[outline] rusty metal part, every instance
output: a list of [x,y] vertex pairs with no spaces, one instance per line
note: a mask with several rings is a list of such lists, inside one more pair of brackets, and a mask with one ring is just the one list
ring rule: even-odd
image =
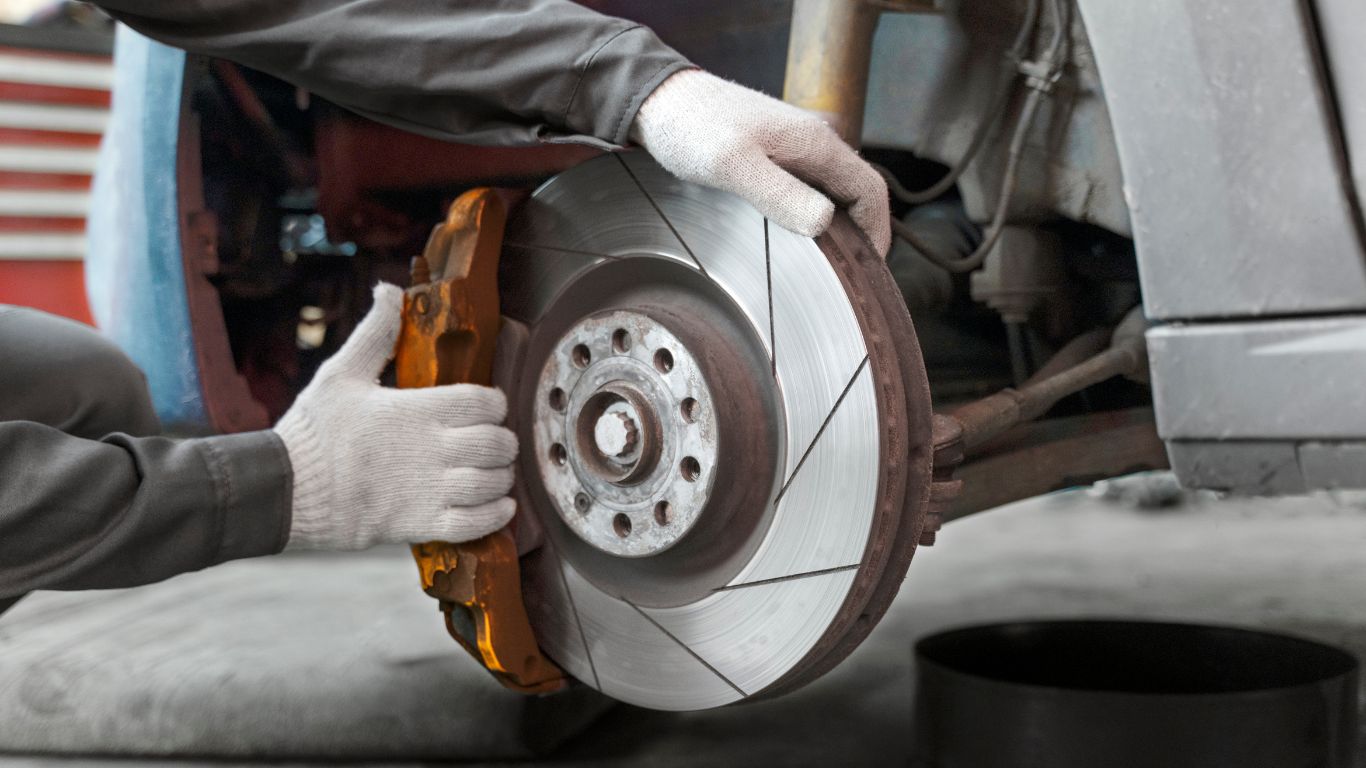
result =
[[964,486],[964,480],[955,476],[963,459],[962,426],[956,419],[942,415],[936,415],[933,421],[932,442],[934,447],[933,472],[925,523],[919,541],[920,546],[931,546],[936,543],[938,531],[949,517]]
[[[1112,377],[1140,373],[1147,364],[1141,314],[1132,313],[1116,330],[1083,334],[1065,346],[1033,377],[1017,390],[1008,388],[934,418],[935,463],[929,510],[921,545],[933,544],[938,527],[949,520],[1025,498],[1118,475],[1167,467],[1165,448],[1156,433],[1150,409],[1094,415],[1030,424],[1064,397]],[[1110,340],[1108,349],[1094,353],[1106,340]]]
[[[395,359],[398,386],[408,388],[461,383],[490,384],[500,323],[497,275],[506,217],[505,205],[493,189],[479,188],[465,193],[451,205],[445,221],[434,229],[423,254],[413,260],[414,285],[405,292],[402,324]],[[527,693],[551,692],[567,684],[563,673],[540,653],[523,605],[517,547],[512,530],[504,529],[481,539],[465,543],[429,542],[412,546],[424,591],[439,601],[449,632],[507,687]]]
[[860,145],[873,38],[880,10],[864,0],[796,0],[793,7],[783,99],[787,102],[814,113],[830,124],[846,142],[855,147]]
[[1036,419],[1065,397],[1107,379],[1140,371],[1146,364],[1146,344],[1141,333],[1120,337],[1107,349],[1073,366],[1046,378],[1038,378],[1017,389],[1009,388],[956,409],[951,416],[961,424],[964,449],[969,454],[984,443],[1018,424]]
[[981,447],[981,451],[958,469],[955,477],[963,482],[962,490],[941,513],[944,523],[1018,500],[1136,472],[1169,468],[1165,446],[1158,436],[1152,411],[1146,408],[1129,410],[1047,420],[1019,426]]
[[1027,386],[1052,377],[1102,352],[1110,346],[1113,334],[1111,330],[1106,328],[1099,328],[1080,334],[1067,342],[1060,348],[1031,376],[1022,383]]

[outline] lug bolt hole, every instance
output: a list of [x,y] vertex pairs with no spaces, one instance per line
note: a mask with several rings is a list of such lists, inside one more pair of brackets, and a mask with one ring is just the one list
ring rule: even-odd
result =
[[584,493],[579,493],[575,495],[574,503],[575,509],[582,514],[587,514],[591,506],[591,499]]
[[[554,443],[550,449],[550,458],[553,463],[558,466],[564,466],[567,461],[567,452],[565,446],[559,443]],[[577,507],[577,498],[576,505]]]
[[690,482],[696,481],[700,477],[702,469],[698,461],[695,457],[689,456],[683,459],[680,464],[680,470],[684,479]]
[[583,344],[578,344],[572,348],[571,357],[572,361],[575,366],[581,369],[588,367],[592,360],[592,356],[589,347]]
[[632,527],[631,519],[625,513],[619,513],[614,516],[612,524],[615,532],[620,538],[625,538],[630,535]]
[[562,388],[554,387],[548,394],[548,401],[551,408],[556,411],[563,412],[566,406],[566,393]]
[[668,501],[661,500],[654,506],[654,518],[657,524],[661,526],[668,526],[672,521],[672,513],[671,506]]
[[666,349],[661,348],[657,350],[654,356],[654,365],[661,373],[667,373],[671,371],[674,365],[674,361],[671,353]]
[[616,329],[612,336],[612,346],[615,352],[622,354],[626,353],[632,346],[631,338],[629,332],[625,329]]
[[696,399],[689,397],[681,401],[680,406],[681,415],[687,423],[694,423],[700,414],[700,405]]

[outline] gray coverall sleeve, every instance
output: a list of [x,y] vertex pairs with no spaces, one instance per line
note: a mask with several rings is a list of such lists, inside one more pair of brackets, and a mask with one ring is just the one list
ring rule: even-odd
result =
[[0,422],[0,595],[0,609],[11,599],[36,589],[107,588],[145,584],[233,559],[280,552],[288,537],[292,482],[288,455],[277,435],[268,431],[185,440],[112,434],[100,440],[79,438],[33,421]]
[[692,65],[642,25],[596,13],[566,0],[95,0],[112,16],[153,39],[196,53],[227,59],[281,78],[372,119],[424,135],[478,144],[511,145],[557,140],[578,141],[602,146],[627,144],[630,124],[643,100],[668,76]]

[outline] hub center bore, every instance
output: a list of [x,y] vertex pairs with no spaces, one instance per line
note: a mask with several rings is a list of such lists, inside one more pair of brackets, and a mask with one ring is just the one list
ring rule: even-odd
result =
[[582,539],[602,551],[622,557],[643,557],[662,552],[677,543],[695,525],[710,495],[717,454],[717,436],[710,391],[691,352],[667,329],[641,312],[612,311],[585,318],[563,335],[544,367],[538,389],[535,430],[541,476],[562,520]]
[[581,469],[592,473],[602,480],[621,486],[640,482],[654,469],[660,452],[659,439],[659,418],[652,405],[650,394],[626,380],[616,380],[608,383],[592,394],[573,418],[577,423],[578,456],[582,459]]
[[599,418],[594,426],[594,438],[597,449],[603,457],[619,464],[630,464],[638,454],[639,430],[638,417],[630,406],[623,401],[610,406]]

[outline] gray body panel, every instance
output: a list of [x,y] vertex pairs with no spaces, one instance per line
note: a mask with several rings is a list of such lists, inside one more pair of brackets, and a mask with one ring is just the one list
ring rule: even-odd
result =
[[1366,271],[1354,213],[1344,193],[1344,167],[1334,151],[1336,133],[1329,97],[1321,82],[1307,24],[1296,3],[1273,0],[1224,1],[1174,0],[1134,3],[1081,0],[1080,6],[1100,70],[1122,164],[1148,317],[1155,319],[1231,317],[1366,309]]
[[1332,85],[1345,135],[1353,180],[1359,198],[1366,194],[1366,47],[1361,43],[1366,32],[1366,4],[1358,0],[1316,0],[1316,8]]
[[1366,362],[1366,316],[1352,314],[1366,310],[1366,263],[1358,198],[1366,180],[1366,53],[1355,41],[1366,27],[1366,7],[1355,0],[1320,0],[1316,8],[1279,0],[1218,3],[1170,0],[1139,4],[1078,0],[1104,85],[1122,166],[1147,315],[1155,321],[1181,321],[1148,332],[1157,424],[1183,484],[1248,493],[1294,493],[1317,489],[1366,487],[1366,389],[1360,385]]
[[1249,493],[1296,493],[1319,488],[1366,488],[1366,387],[1361,385],[1366,368],[1366,316],[1347,316],[1210,324],[1170,325],[1149,330],[1148,338],[1159,433],[1168,443],[1171,462],[1185,485]]
[[1176,325],[1155,328],[1147,332],[1159,433],[1168,439],[1366,439],[1366,317],[1352,316],[1231,323]]

